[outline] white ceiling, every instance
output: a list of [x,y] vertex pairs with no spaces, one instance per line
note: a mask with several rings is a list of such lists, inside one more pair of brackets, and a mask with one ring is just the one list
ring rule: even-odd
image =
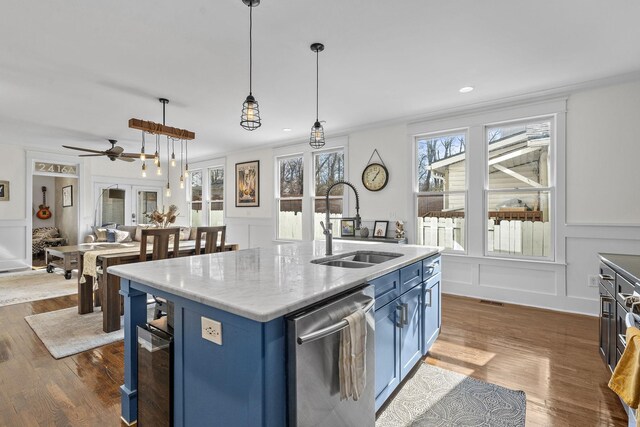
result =
[[[248,8],[239,0],[121,0],[99,1],[75,0],[0,0],[0,127],[2,141],[53,148],[68,144],[107,149],[107,138],[117,139],[129,152],[139,149],[140,132],[128,129],[127,120],[132,117],[161,122],[160,96],[169,98],[167,125],[194,130],[197,138],[189,152],[195,158],[289,140],[305,141],[315,118],[315,58],[308,45],[320,41],[327,47],[320,55],[320,120],[326,120],[325,130],[328,136],[367,124],[553,88],[640,70],[640,1],[565,0],[514,1],[510,0],[375,0],[367,2],[340,0],[264,0],[254,11],[254,94],[260,104],[263,127],[251,133],[238,126],[242,104],[248,92]],[[477,89],[469,94],[459,94],[458,89],[469,84]]]

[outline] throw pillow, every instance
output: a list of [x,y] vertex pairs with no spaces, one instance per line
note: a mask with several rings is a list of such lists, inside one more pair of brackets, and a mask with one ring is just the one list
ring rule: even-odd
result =
[[183,240],[188,240],[190,239],[191,231],[191,227],[180,227],[180,240],[185,241]]
[[115,242],[119,243],[130,242],[132,241],[130,233],[128,231],[116,230],[114,231],[115,237]]
[[93,227],[93,231],[96,237],[96,242],[107,242],[107,230],[108,229],[104,228]]
[[109,229],[106,230],[107,237],[106,241],[110,243],[115,243],[116,239],[115,230]]

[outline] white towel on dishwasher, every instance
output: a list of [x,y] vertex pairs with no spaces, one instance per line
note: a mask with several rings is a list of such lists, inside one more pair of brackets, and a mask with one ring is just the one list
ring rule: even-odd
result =
[[340,338],[339,361],[340,400],[352,398],[355,402],[359,399],[366,385],[366,346],[367,330],[366,317],[365,313],[362,309],[358,309],[353,313],[345,318],[348,324],[341,332]]

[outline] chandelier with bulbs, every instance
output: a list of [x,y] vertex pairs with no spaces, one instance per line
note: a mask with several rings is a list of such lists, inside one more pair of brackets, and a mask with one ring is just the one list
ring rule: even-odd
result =
[[177,167],[177,161],[175,152],[176,144],[179,143],[180,153],[180,188],[183,189],[189,172],[188,165],[188,141],[195,140],[195,133],[188,130],[171,127],[166,125],[166,105],[170,101],[165,98],[158,98],[162,105],[162,124],[134,118],[129,119],[129,128],[142,131],[142,143],[140,151],[140,159],[142,163],[141,170],[142,177],[147,177],[146,152],[146,134],[155,135],[155,152],[153,156],[153,161],[156,168],[156,173],[158,176],[162,175],[161,151],[161,135],[166,136],[167,165],[167,184],[165,193],[167,197],[171,197],[170,174],[170,170]]

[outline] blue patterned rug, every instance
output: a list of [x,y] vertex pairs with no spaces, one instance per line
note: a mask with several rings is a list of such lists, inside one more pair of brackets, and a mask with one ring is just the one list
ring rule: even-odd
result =
[[376,422],[376,427],[386,427],[425,426],[434,427],[447,426],[456,427],[465,426],[508,427],[525,425],[526,403],[526,394],[522,391],[516,391],[482,381],[426,364],[422,364],[413,377],[404,384],[401,390],[393,399],[379,416]]

